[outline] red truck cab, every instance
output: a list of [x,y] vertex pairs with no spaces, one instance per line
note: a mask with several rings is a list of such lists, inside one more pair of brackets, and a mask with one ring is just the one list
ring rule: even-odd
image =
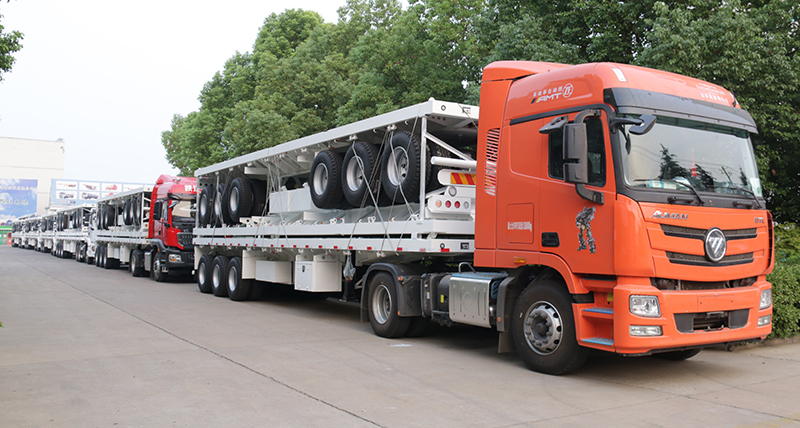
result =
[[158,247],[158,252],[154,265],[159,274],[165,272],[190,271],[194,268],[192,239],[192,231],[195,223],[194,218],[194,212],[197,194],[196,189],[196,179],[192,177],[177,177],[166,175],[161,175],[154,185],[150,200],[149,221],[148,235],[152,243]]

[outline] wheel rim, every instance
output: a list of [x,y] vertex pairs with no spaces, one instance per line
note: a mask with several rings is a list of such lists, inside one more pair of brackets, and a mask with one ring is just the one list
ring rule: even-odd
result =
[[380,324],[384,324],[389,320],[391,308],[391,295],[389,292],[388,287],[384,284],[379,284],[373,296],[372,305],[372,311],[376,321]]
[[318,195],[323,195],[328,185],[328,172],[327,167],[323,164],[319,164],[315,169],[313,178],[314,192]]
[[235,292],[236,289],[238,284],[238,273],[236,269],[232,267],[232,268],[229,269],[228,278],[228,287],[230,292]]
[[218,265],[213,266],[212,275],[212,286],[216,289],[218,289],[220,285],[220,269]]
[[353,156],[347,163],[345,176],[346,180],[346,184],[350,190],[354,192],[360,189],[364,181],[364,171],[363,160],[358,156]]
[[198,273],[198,280],[200,284],[205,284],[206,282],[206,278],[205,271],[206,267],[204,262],[201,262],[199,266]]
[[214,201],[214,209],[215,215],[220,216],[222,211],[222,206],[221,197],[217,197]]
[[540,301],[532,305],[526,314],[524,320],[524,330],[525,340],[533,351],[541,355],[547,355],[551,354],[557,350],[562,339],[563,331],[561,316],[557,309],[550,302]]
[[205,194],[201,194],[200,199],[199,210],[199,214],[200,218],[205,218],[207,214],[207,206],[208,200],[206,195]]
[[396,147],[392,150],[387,167],[387,176],[392,185],[397,186],[404,182],[408,174],[409,162],[408,154],[403,147]]
[[156,276],[160,276],[161,274],[161,260],[158,258],[156,258],[154,264],[154,272]]
[[230,210],[232,212],[237,212],[240,199],[239,191],[238,188],[234,187],[231,191],[231,195],[229,200]]

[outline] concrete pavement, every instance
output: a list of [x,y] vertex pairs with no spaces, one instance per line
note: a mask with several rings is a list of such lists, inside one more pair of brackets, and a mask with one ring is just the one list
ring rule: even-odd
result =
[[0,248],[0,340],[0,427],[385,427],[637,427],[800,427],[800,344],[753,348],[735,352],[708,350],[685,362],[594,354],[584,368],[569,376],[555,377],[529,372],[513,354],[497,354],[494,332],[476,328],[433,328],[430,336],[392,341],[374,336],[368,323],[360,323],[357,305],[286,297],[252,302],[236,302],[199,293],[194,283],[157,283],[145,278],[134,278],[124,271],[105,270],[27,250]]

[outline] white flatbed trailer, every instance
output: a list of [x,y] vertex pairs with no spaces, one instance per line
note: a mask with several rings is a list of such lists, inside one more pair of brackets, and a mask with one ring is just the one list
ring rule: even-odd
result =
[[[466,149],[476,150],[478,107],[432,100],[299,139],[197,170],[199,200],[197,209],[202,210],[203,188],[217,189],[216,194],[222,195],[237,177],[264,183],[266,203],[261,215],[242,216],[236,224],[203,224],[199,214],[194,232],[195,264],[199,275],[230,276],[223,272],[206,270],[201,265],[203,256],[221,255],[239,259],[241,279],[294,285],[297,290],[316,292],[340,292],[349,270],[379,262],[405,262],[440,257],[450,260],[469,259],[474,251],[474,234],[475,162]],[[427,168],[419,168],[420,179],[419,194],[409,195],[388,206],[377,198],[366,198],[361,206],[320,209],[312,202],[310,176],[315,156],[324,151],[346,152],[354,142],[361,142],[385,149],[394,136],[401,133],[413,136],[420,144],[420,166],[432,161],[424,155],[430,149],[439,168],[451,167],[435,173],[440,183],[428,185]],[[464,184],[453,183],[449,174],[459,174],[467,179]],[[216,216],[220,216],[222,202],[218,196],[214,199]],[[286,184],[292,180],[297,188],[287,189]]]

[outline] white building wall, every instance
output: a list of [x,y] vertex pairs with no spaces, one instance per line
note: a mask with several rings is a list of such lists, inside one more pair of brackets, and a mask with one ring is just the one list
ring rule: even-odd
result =
[[15,179],[38,179],[37,202],[37,214],[42,215],[50,203],[50,190],[52,179],[64,179],[64,154],[65,142],[59,141],[40,140],[0,137],[0,178]]

